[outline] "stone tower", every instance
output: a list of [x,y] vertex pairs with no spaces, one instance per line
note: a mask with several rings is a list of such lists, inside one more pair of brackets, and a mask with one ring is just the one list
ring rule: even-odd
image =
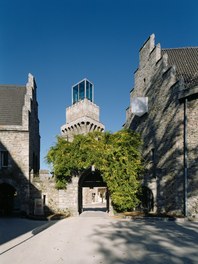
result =
[[100,131],[104,131],[105,127],[99,120],[99,113],[100,111],[98,106],[94,102],[94,85],[88,79],[84,79],[73,86],[72,87],[72,105],[66,108],[66,123],[61,128],[61,135],[70,141],[73,139],[74,135],[81,134],[85,134],[89,132],[97,130]]

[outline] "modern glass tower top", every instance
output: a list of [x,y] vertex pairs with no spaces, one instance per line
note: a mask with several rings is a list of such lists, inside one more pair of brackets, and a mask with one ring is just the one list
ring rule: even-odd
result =
[[86,98],[92,102],[94,102],[94,86],[89,80],[85,79],[83,79],[83,80],[73,86],[72,87],[72,104],[74,104],[79,101],[84,100]]

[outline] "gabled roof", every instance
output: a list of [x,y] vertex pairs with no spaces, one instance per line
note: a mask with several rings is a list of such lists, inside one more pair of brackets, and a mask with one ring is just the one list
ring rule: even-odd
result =
[[167,49],[162,49],[162,54],[168,53],[168,64],[171,66],[175,65],[176,67],[177,76],[179,77],[183,77],[185,83],[188,88],[198,85],[198,47],[189,47],[185,48],[181,48]]
[[22,109],[24,104],[24,100],[26,92],[26,88],[25,86],[5,85],[0,85],[0,126],[21,125],[22,125]]

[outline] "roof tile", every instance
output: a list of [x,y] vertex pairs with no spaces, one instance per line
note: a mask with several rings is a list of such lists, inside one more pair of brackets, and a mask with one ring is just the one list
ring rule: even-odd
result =
[[22,125],[22,110],[24,103],[24,99],[26,91],[26,87],[24,86],[4,85],[0,85],[0,125],[4,126],[15,125]]
[[190,87],[193,86],[198,85],[198,47],[189,47],[185,48],[166,49],[162,49],[162,54],[168,53],[168,62],[170,66],[175,65],[176,67],[177,76],[179,77],[183,77],[186,87]]

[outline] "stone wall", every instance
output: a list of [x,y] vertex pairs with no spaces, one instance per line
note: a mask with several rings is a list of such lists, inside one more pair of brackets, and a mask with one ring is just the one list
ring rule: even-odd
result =
[[[33,203],[35,198],[41,198],[46,201],[45,202],[45,212],[48,213],[61,213],[70,212],[71,215],[78,215],[78,182],[79,178],[77,176],[72,178],[71,182],[69,183],[68,184],[66,189],[62,189],[60,190],[56,189],[55,178],[47,171],[40,171],[39,177],[34,177],[32,182],[32,186],[34,186],[34,190],[32,190],[32,195],[31,193],[32,201],[32,205]],[[37,190],[36,192],[34,191]]]
[[77,102],[71,106],[66,108],[66,119],[67,123],[73,122],[74,121],[78,119],[87,116],[85,117],[89,117],[95,120],[95,121],[99,121],[99,107],[95,104],[86,98],[82,100],[78,102]]
[[66,108],[66,124],[61,127],[61,135],[67,139],[65,140],[72,141],[74,136],[74,135],[83,134],[98,130],[99,131],[104,131],[105,128],[103,124],[99,122],[99,107],[95,104],[89,100],[85,98],[85,99],[78,102],[77,102],[71,106]]
[[187,105],[187,141],[188,161],[188,211],[193,215],[198,215],[198,104],[197,99],[192,99],[194,100],[188,100]]
[[4,168],[1,168],[0,173],[0,177],[1,183],[7,183],[12,185],[17,191],[18,200],[20,201],[20,211],[28,211],[29,183],[28,185],[29,179],[29,158],[28,160],[29,154],[29,134],[25,131],[21,132],[15,131],[0,131],[0,141],[2,146],[3,144],[4,149],[8,151],[9,153],[8,167]]
[[175,68],[168,65],[168,59],[165,53],[162,57],[160,45],[155,46],[154,41],[154,36],[152,35],[143,46],[140,51],[140,60],[139,67],[135,73],[135,86],[131,93],[130,97],[148,97],[149,103],[149,108],[148,113],[141,117],[136,116],[132,114],[131,105],[127,113],[128,119],[125,126],[137,131],[141,134],[143,141],[143,153],[146,171],[143,180],[143,184],[147,185],[152,191],[154,195],[154,210],[160,213],[182,214],[184,202],[183,199],[184,192],[183,179],[183,107],[179,100],[180,83],[177,81]]
[[28,113],[29,123],[28,121],[29,139],[29,164],[30,172],[32,169],[34,174],[39,174],[40,164],[40,139],[39,128],[38,109],[37,96],[36,91],[37,93],[37,88],[34,77],[30,74],[29,73],[29,78],[28,82],[26,86],[27,88],[27,92],[26,96],[29,97],[29,103],[26,107]]

